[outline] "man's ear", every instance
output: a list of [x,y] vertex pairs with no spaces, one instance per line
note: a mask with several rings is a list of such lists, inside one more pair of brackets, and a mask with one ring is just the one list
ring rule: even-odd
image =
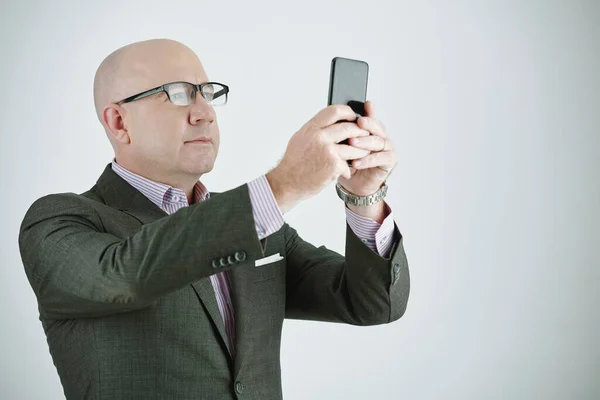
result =
[[126,110],[122,107],[116,104],[109,104],[103,109],[102,118],[104,126],[110,133],[114,140],[124,144],[130,143],[130,139],[128,129],[124,118],[126,115]]

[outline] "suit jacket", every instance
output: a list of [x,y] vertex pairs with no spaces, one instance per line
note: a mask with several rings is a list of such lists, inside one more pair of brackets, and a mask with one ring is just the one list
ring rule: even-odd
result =
[[[394,225],[395,243],[388,258],[383,258],[371,250],[346,225],[345,257],[323,246],[316,247],[305,241],[286,222],[280,230],[261,241],[256,234],[247,184],[222,193],[211,193],[210,199],[181,209],[169,216],[116,174],[109,163],[95,185],[88,192],[50,194],[35,201],[28,210],[20,227],[19,246],[26,273],[38,301],[39,316],[67,399],[281,399],[280,342],[284,317],[367,325],[388,323],[401,317],[405,311],[409,295],[409,272],[398,226]],[[233,302],[236,318],[236,356],[230,357],[224,325],[209,275],[231,268]],[[284,259],[256,268],[255,260],[280,252]]]

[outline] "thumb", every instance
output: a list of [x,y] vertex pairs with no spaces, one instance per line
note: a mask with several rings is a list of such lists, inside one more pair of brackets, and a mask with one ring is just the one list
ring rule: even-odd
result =
[[365,103],[365,116],[373,118],[375,117],[375,108],[372,101],[368,100]]
[[341,175],[346,179],[348,180],[352,178],[352,173],[351,169],[345,161],[343,163],[342,171]]

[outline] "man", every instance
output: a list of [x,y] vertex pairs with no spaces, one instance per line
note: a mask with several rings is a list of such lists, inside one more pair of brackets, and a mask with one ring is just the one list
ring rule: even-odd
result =
[[[22,260],[39,305],[40,318],[66,397],[70,399],[282,399],[280,368],[280,341],[283,318],[296,318],[366,325],[389,323],[403,316],[409,295],[409,275],[401,236],[380,190],[397,157],[382,125],[373,117],[373,104],[366,103],[367,116],[358,119],[348,106],[330,106],[320,111],[292,137],[279,165],[265,175],[236,188],[219,194],[209,192],[198,179],[212,170],[219,148],[219,132],[214,107],[226,104],[228,86],[210,82],[197,56],[182,43],[161,39],[135,43],[116,50],[99,65],[94,84],[94,99],[98,116],[116,153],[94,186],[83,194],[65,193],[47,195],[35,201],[24,217],[18,237]],[[346,205],[347,229],[345,257],[322,246],[318,248],[305,241],[283,219],[283,215],[301,201],[315,195],[336,178],[342,190],[361,197],[376,193],[374,205]],[[337,144],[350,138],[350,145]],[[346,160],[354,160],[351,169]]]

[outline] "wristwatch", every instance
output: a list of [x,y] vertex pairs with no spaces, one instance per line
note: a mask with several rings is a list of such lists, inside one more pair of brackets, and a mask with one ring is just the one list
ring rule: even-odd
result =
[[385,181],[382,184],[382,185],[378,191],[372,194],[365,196],[359,196],[351,193],[346,190],[338,183],[336,183],[336,191],[339,197],[347,204],[357,206],[367,206],[372,205],[380,201],[386,197],[388,187]]

